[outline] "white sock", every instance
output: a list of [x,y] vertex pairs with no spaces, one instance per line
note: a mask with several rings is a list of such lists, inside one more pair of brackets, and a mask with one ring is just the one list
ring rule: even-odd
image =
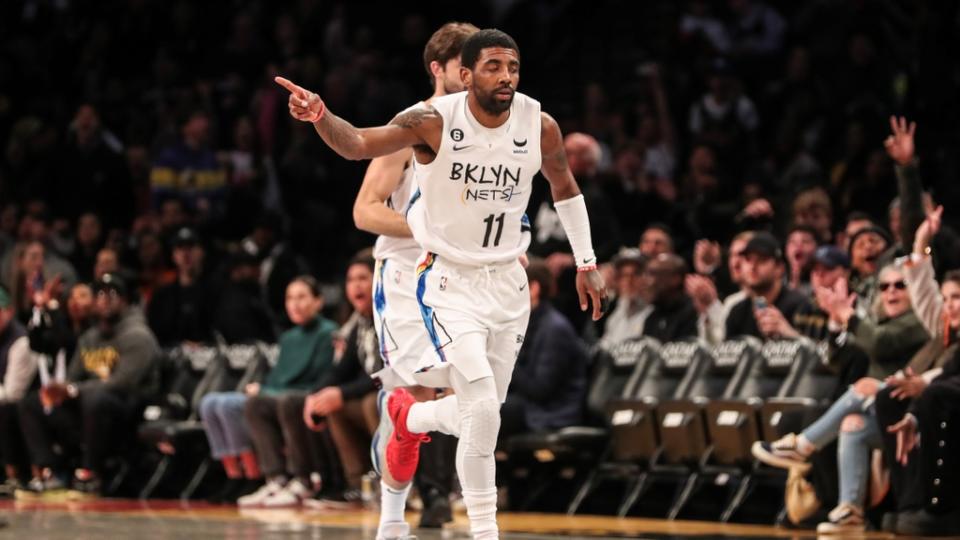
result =
[[493,540],[499,538],[496,516],[497,508],[497,489],[493,488],[481,490],[473,490],[463,489],[463,497],[470,523],[471,533],[474,540]]
[[406,519],[404,517],[406,501],[411,488],[411,484],[407,484],[407,486],[401,490],[397,490],[389,486],[381,480],[381,499],[380,522],[381,527],[388,522],[402,522]]
[[407,419],[407,429],[413,433],[426,433],[434,431],[458,437],[460,433],[459,403],[456,395],[452,394],[438,400],[419,402],[411,406]]

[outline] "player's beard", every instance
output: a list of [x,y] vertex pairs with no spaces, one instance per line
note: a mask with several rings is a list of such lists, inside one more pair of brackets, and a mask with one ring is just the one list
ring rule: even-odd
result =
[[515,93],[512,93],[510,99],[506,101],[501,101],[496,99],[495,94],[498,91],[503,89],[501,88],[497,88],[492,91],[493,92],[485,93],[478,91],[475,92],[478,104],[486,112],[492,115],[498,115],[510,109]]

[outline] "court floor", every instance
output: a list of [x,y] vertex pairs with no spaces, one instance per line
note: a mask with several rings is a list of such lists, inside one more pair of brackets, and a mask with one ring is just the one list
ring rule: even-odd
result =
[[[154,539],[167,538],[182,540],[201,538],[221,538],[235,540],[271,539],[354,540],[373,540],[378,516],[373,512],[327,512],[304,510],[239,510],[234,507],[159,501],[99,500],[90,502],[58,503],[28,503],[9,501],[0,501],[0,517],[7,525],[0,529],[0,538],[87,539],[103,540],[118,538]],[[817,538],[813,531],[796,531],[760,526],[676,521],[540,514],[500,513],[499,521],[503,540],[576,539],[580,538],[707,539],[750,538]],[[441,531],[413,531],[420,540],[459,540],[468,538],[466,516],[458,515],[456,521]],[[868,533],[860,538],[894,538],[882,533]],[[410,515],[410,519],[414,524],[416,516]]]

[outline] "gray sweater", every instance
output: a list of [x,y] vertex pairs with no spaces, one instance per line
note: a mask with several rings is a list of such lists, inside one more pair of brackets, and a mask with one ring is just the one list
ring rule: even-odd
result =
[[124,313],[110,336],[104,336],[97,325],[80,336],[68,373],[68,379],[78,384],[80,392],[100,386],[121,392],[132,397],[147,397],[155,390],[157,361],[160,351],[157,341],[147,325],[140,308],[130,307]]

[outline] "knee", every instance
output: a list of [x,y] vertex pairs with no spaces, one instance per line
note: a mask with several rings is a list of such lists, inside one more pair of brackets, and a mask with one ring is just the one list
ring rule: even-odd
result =
[[468,449],[472,454],[480,456],[492,455],[495,449],[500,425],[500,403],[495,398],[486,398],[466,403],[466,411],[469,418],[469,436],[467,440]]
[[862,397],[867,397],[875,395],[878,389],[879,383],[876,379],[866,377],[860,379],[854,383],[853,388],[855,393]]
[[862,431],[865,427],[865,420],[862,414],[851,414],[844,417],[841,424],[841,432],[846,433],[853,433]]
[[302,414],[304,405],[304,401],[299,396],[293,395],[284,395],[278,399],[277,406],[278,418],[285,420],[299,420],[303,418]]
[[218,401],[216,394],[208,394],[202,398],[199,407],[200,416],[202,420],[211,421],[217,413]]

